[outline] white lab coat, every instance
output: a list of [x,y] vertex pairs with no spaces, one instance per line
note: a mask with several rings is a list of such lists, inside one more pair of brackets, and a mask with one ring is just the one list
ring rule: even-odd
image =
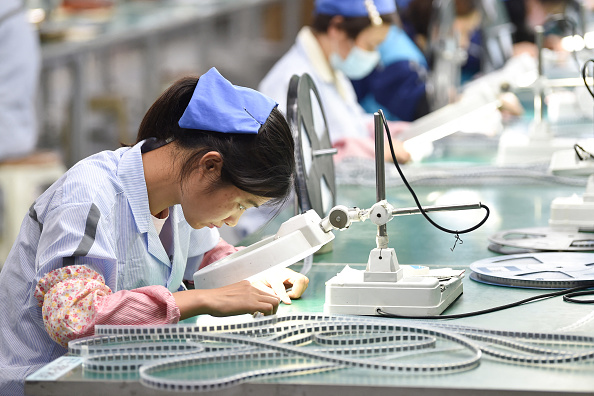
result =
[[[327,61],[317,41],[309,27],[303,27],[298,34],[295,43],[291,48],[271,69],[259,85],[258,90],[279,103],[279,109],[286,115],[288,85],[292,76],[308,73],[314,82],[319,93],[326,118],[331,142],[335,144],[345,138],[372,139],[369,128],[372,124],[372,116],[365,113],[364,109],[358,104],[356,95],[350,81],[342,72],[333,70]],[[274,211],[266,206],[256,209],[249,209],[239,221],[234,231],[241,237],[251,234],[272,218]]]
[[36,100],[40,68],[40,52],[38,36],[26,19],[24,8],[19,13],[12,13],[23,5],[21,0],[1,0],[0,5],[0,143],[0,161],[7,158],[22,156],[32,151],[37,143]]
[[287,92],[290,79],[294,75],[310,74],[319,92],[327,121],[329,133],[332,143],[348,137],[363,138],[370,137],[368,126],[372,121],[372,116],[366,113],[358,103],[357,98],[351,83],[342,72],[333,70],[326,60],[314,36],[309,27],[303,27],[299,33],[295,43],[287,53],[278,61],[261,82],[258,88],[259,91],[279,102],[279,109],[286,114]]

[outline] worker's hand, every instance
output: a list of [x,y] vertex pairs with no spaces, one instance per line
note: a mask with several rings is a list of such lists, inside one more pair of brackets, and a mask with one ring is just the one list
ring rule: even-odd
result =
[[500,103],[500,110],[504,116],[516,116],[514,117],[520,116],[524,113],[524,109],[519,99],[514,93],[510,92],[505,92],[500,94],[498,98]]
[[177,305],[181,315],[180,320],[200,314],[209,314],[213,316],[227,316],[243,314],[252,314],[259,312],[265,315],[275,314],[280,303],[279,298],[272,293],[267,292],[255,287],[248,281],[244,280],[224,287],[212,289],[200,289],[190,290],[173,293]]
[[[277,270],[267,271],[264,276],[260,279],[252,281],[252,285],[264,291],[275,294],[286,304],[291,304],[291,298],[300,298],[308,286],[309,280],[306,276],[287,268]],[[289,292],[286,291],[290,288]]]
[[400,121],[387,121],[389,129],[390,129],[391,137],[394,139],[398,139],[398,135],[405,131],[409,128],[411,124],[410,122]]
[[[403,164],[409,162],[411,159],[411,155],[404,147],[402,142],[397,140],[393,140],[393,145],[395,156],[399,164]],[[384,147],[384,161],[392,163],[393,159],[391,154],[390,147],[387,142]]]
[[[395,155],[398,162],[402,164],[409,162],[411,160],[411,156],[409,152],[404,148],[402,141],[399,140],[399,135],[410,127],[411,122],[395,121],[388,121],[388,125],[390,130],[390,134],[393,143]],[[392,162],[392,158],[388,141],[385,138],[384,147],[384,160],[387,162]]]
[[[349,158],[362,158],[375,159],[375,144],[372,138],[367,139],[350,137],[342,139],[334,143],[333,147],[338,149],[338,153],[334,157],[335,164],[343,160]],[[401,142],[398,140],[393,139],[395,153],[398,163],[405,163],[411,160],[410,152],[406,151]],[[388,143],[386,142],[384,147],[386,161],[392,162],[391,156]]]

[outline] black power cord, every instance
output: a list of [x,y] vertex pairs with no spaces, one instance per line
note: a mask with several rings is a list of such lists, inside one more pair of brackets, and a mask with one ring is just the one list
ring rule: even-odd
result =
[[400,315],[394,314],[384,311],[380,308],[376,309],[377,314],[381,316],[393,318],[416,319],[455,319],[476,316],[494,312],[522,305],[531,302],[558,296],[563,296],[564,301],[579,303],[594,303],[594,300],[585,300],[575,299],[572,297],[583,295],[594,295],[594,290],[585,291],[593,287],[594,287],[594,282],[587,285],[565,289],[554,292],[542,294],[511,303],[482,310],[458,314],[442,315],[412,316]]
[[594,159],[594,155],[590,152],[585,149],[580,145],[576,143],[575,145],[574,143],[574,150],[578,159],[581,161],[589,160],[593,160]]
[[[594,93],[587,80],[588,68],[587,68],[589,63],[594,63],[594,59],[592,58],[584,62],[583,66],[581,70],[582,78],[585,86],[590,95],[594,98]],[[579,152],[578,154],[578,158],[583,159],[579,157]]]
[[397,161],[389,128],[386,118],[381,108],[378,112],[381,115],[388,141],[392,158],[396,168],[405,185],[411,194],[415,202],[417,207],[426,220],[435,227],[444,232],[457,235],[468,233],[477,229],[485,223],[489,216],[490,212],[489,208],[480,202],[480,207],[486,209],[486,215],[481,221],[474,226],[463,230],[453,230],[443,227],[436,223],[430,218],[422,207],[415,193],[403,173]]
[[563,300],[567,302],[583,304],[589,304],[594,303],[594,300],[590,299],[576,299],[575,297],[579,296],[590,295],[594,295],[594,290],[588,290],[586,291],[578,291],[570,292],[563,296]]
[[589,63],[594,63],[594,58],[592,58],[584,62],[581,72],[583,81],[585,85],[585,86],[592,97],[594,98],[594,93],[592,89],[589,85],[587,80],[587,76],[588,72],[587,67]]
[[[381,316],[393,318],[422,319],[455,319],[480,315],[498,311],[514,307],[534,301],[564,295],[564,301],[578,303],[594,303],[594,300],[589,300],[575,299],[576,296],[589,295],[594,295],[594,290],[586,290],[594,287],[594,281],[592,284],[556,291],[535,296],[512,303],[483,310],[459,314],[443,315],[414,316],[398,315],[384,311],[380,308],[376,309],[377,314]],[[378,112],[381,116],[387,136],[388,141],[392,158],[396,168],[405,185],[411,194],[418,208],[423,216],[435,227],[445,232],[457,235],[470,232],[477,229],[485,223],[489,216],[490,212],[488,207],[481,203],[480,206],[486,210],[486,215],[479,223],[472,227],[461,231],[456,231],[448,229],[437,224],[428,216],[422,207],[415,193],[403,173],[397,161],[387,121],[381,108]],[[583,75],[586,82],[585,72],[586,68],[584,64]],[[594,98],[594,94],[588,86],[588,89]]]

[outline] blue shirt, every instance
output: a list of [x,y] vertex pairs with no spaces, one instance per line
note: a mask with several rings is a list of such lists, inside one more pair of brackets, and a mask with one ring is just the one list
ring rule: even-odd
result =
[[101,274],[113,292],[152,285],[163,285],[173,292],[183,289],[184,272],[191,274],[198,268],[204,253],[213,248],[219,240],[218,230],[206,228],[195,230],[185,221],[181,207],[177,205],[170,208],[170,215],[164,227],[169,227],[172,233],[172,256],[168,256],[151,219],[140,144],[134,147],[102,152],[79,162],[37,199],[25,217],[20,232],[0,274],[0,394],[22,394],[25,377],[33,371],[64,354],[66,350],[50,338],[45,329],[41,310],[34,296],[35,287],[40,279],[49,272],[67,265],[86,265]]
[[378,48],[380,55],[380,64],[371,74],[360,80],[353,80],[352,82],[360,104],[368,113],[373,113],[382,108],[390,120],[412,121],[421,116],[426,114],[426,91],[427,63],[423,54],[405,32],[394,24],[390,29],[386,38]]

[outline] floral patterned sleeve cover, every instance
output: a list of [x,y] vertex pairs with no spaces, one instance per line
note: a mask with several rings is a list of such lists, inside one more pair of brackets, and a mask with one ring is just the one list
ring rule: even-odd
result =
[[153,325],[178,323],[180,314],[173,295],[163,286],[148,286],[128,291],[124,290],[113,293],[100,274],[86,266],[76,265],[57,269],[48,273],[37,283],[35,296],[41,307],[46,330],[53,340],[66,347],[69,341],[94,334],[94,326],[107,324],[124,325]]

